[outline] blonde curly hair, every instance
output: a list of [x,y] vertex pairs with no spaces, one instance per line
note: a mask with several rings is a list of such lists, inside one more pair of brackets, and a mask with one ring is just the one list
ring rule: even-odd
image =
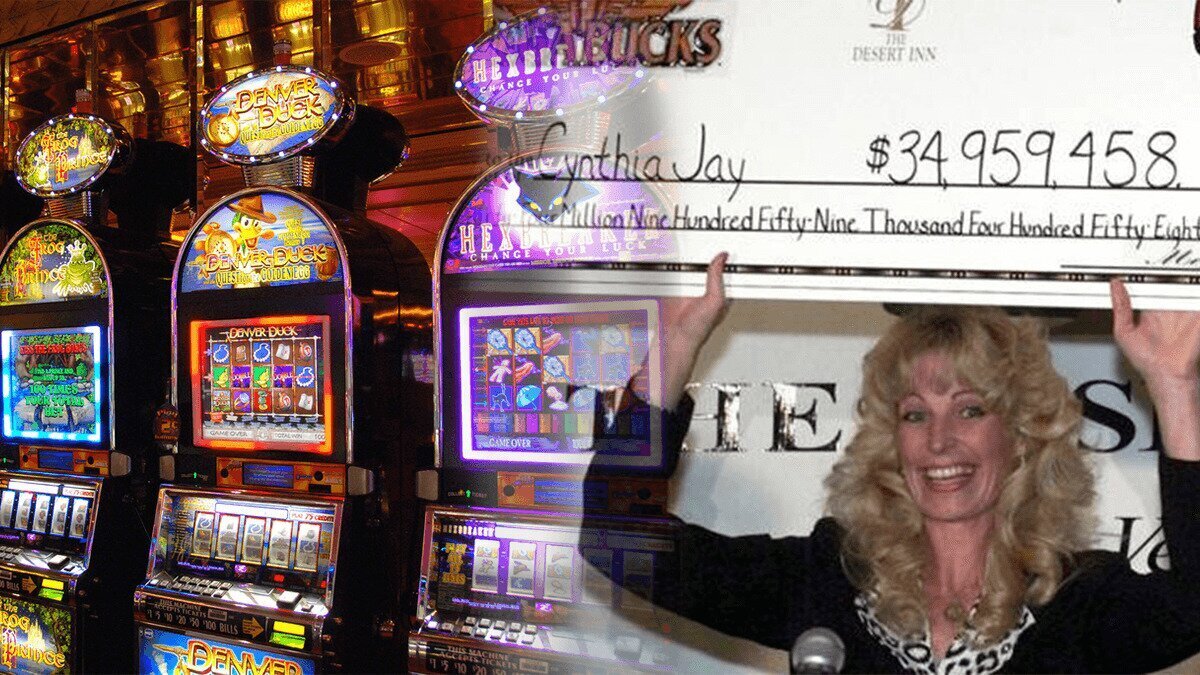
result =
[[[858,430],[827,479],[827,511],[845,531],[841,558],[854,585],[872,597],[877,617],[897,633],[912,637],[925,632],[928,605],[922,581],[928,563],[923,520],[902,476],[897,441],[900,399],[910,391],[913,366],[918,357],[932,351],[947,354],[959,379],[981,396],[987,409],[1002,416],[1014,441],[1014,460],[996,505],[996,522],[984,572],[981,599],[969,620],[981,646],[997,642],[1016,624],[1022,604],[1036,607],[1050,602],[1062,582],[1071,556],[1089,545],[1093,528],[1094,477],[1079,441],[1081,404],[1052,365],[1044,329],[1034,318],[1010,318],[1000,309],[939,307],[918,310],[900,319],[864,358],[862,393],[857,405]],[[951,617],[961,626],[969,622],[965,611]]]

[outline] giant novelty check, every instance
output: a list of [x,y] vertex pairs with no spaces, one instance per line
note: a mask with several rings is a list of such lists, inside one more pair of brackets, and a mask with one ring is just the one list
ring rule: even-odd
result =
[[[1108,306],[1106,279],[1117,274],[1130,281],[1138,307],[1200,307],[1200,57],[1192,42],[1193,0],[1057,2],[1041,0],[695,0],[667,15],[669,21],[634,29],[630,50],[640,49],[639,87],[607,105],[613,121],[590,146],[556,164],[542,176],[569,183],[575,206],[558,224],[533,218],[493,237],[516,247],[542,247],[547,258],[584,269],[558,270],[556,281],[616,293],[618,286],[690,293],[703,282],[699,267],[721,250],[732,252],[728,287],[734,297],[953,302],[1080,307]],[[513,57],[476,72],[505,86],[551,67]],[[658,195],[652,209],[610,195],[600,208],[585,205],[590,196],[635,185]],[[548,147],[580,121],[569,113],[541,136]],[[570,229],[620,230],[620,234],[592,239]],[[588,273],[597,266],[618,275]]]

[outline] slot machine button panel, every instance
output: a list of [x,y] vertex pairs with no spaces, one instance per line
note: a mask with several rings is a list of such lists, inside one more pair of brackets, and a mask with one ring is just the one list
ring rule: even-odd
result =
[[497,620],[493,624],[493,629],[498,629],[502,631],[506,629],[507,625],[506,622]]
[[537,633],[537,626],[533,624],[527,624],[524,628],[524,633],[528,635],[532,635]]
[[459,633],[465,636],[470,636],[473,632],[473,627],[469,625],[464,625],[460,628]]
[[511,632],[520,632],[522,629],[522,624],[517,622],[513,622],[508,625],[508,630]]
[[524,634],[520,640],[521,644],[532,645],[536,636],[529,634]]
[[506,642],[516,642],[519,640],[521,633],[517,632],[510,631],[505,634],[504,638]]
[[492,624],[492,620],[489,618],[480,618],[477,625],[482,628],[490,628]]
[[449,633],[454,631],[454,624],[450,622],[444,622],[440,625],[439,630]]
[[474,630],[474,636],[478,638],[484,638],[488,633],[488,628],[479,627]]
[[477,622],[477,618],[472,616],[467,616],[464,620],[464,625],[469,626],[475,626]]
[[487,639],[494,640],[501,640],[505,632],[501,630],[493,628],[489,634],[488,633]]

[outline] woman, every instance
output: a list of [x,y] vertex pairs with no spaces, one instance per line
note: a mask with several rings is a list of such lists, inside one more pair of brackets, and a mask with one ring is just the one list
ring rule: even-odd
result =
[[[673,589],[669,608],[725,632],[787,650],[800,633],[813,626],[831,627],[846,642],[846,672],[1131,672],[1167,668],[1200,650],[1200,313],[1146,311],[1136,320],[1124,285],[1112,282],[1115,339],[1143,379],[1159,417],[1165,451],[1160,460],[1164,524],[1173,570],[1137,576],[1115,552],[1087,551],[1093,481],[1078,441],[1080,405],[1051,364],[1046,342],[1033,320],[1012,320],[998,310],[929,308],[901,319],[866,356],[858,431],[828,478],[827,513],[807,538],[725,537],[688,524],[681,529],[678,578],[659,580]],[[664,303],[666,369],[663,404],[680,438],[692,405],[683,392],[699,350],[724,312],[723,253],[710,265],[705,296]]]

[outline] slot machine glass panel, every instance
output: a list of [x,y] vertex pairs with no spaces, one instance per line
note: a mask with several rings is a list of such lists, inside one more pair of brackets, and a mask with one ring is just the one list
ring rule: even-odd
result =
[[[559,514],[484,508],[459,509],[430,506],[426,512],[421,591],[418,598],[417,631],[410,636],[410,668],[415,672],[454,672],[449,668],[482,666],[546,672],[665,670],[671,648],[654,635],[669,621],[653,604],[673,591],[655,584],[678,565],[672,521],[660,518],[597,517],[581,529],[578,520]],[[645,631],[637,649],[622,648],[622,638],[637,630]]]
[[[591,462],[598,430],[605,439],[594,462],[600,466],[651,469],[662,467],[661,420],[647,405],[661,386],[659,355],[654,339],[658,331],[658,306],[653,300],[599,302],[466,308],[459,311],[458,357],[461,460],[465,466],[490,462],[514,465],[582,466]],[[597,397],[624,387],[629,384],[622,414],[606,429],[595,430]]]
[[[0,561],[12,562],[22,555],[17,549],[36,551],[23,555],[46,559],[62,556],[67,559],[53,566],[67,574],[80,573],[89,566],[97,508],[102,484],[84,479],[74,480],[37,474],[30,475],[0,474]],[[53,461],[73,459],[69,452],[54,454]],[[62,601],[62,593],[51,599]]]
[[170,580],[165,590],[180,590],[236,603],[273,609],[277,606],[270,593],[280,588],[301,593],[301,604],[312,603],[311,615],[323,615],[333,599],[333,585],[342,506],[339,502],[258,497],[228,493],[164,488],[160,494],[159,518],[155,524],[154,546],[149,577]]

